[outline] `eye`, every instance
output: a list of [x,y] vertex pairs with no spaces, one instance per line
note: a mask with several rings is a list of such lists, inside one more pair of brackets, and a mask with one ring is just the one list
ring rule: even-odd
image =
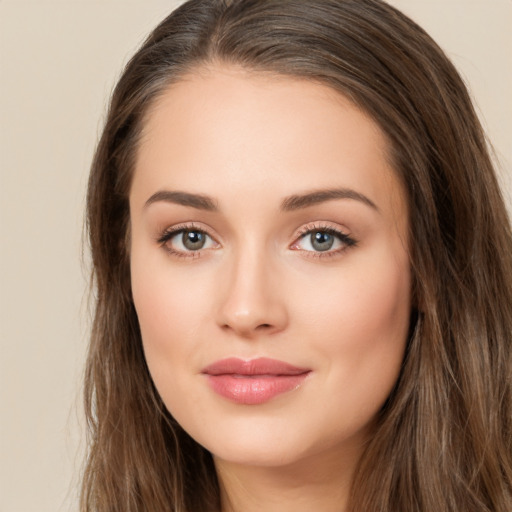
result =
[[192,228],[176,228],[165,232],[157,241],[169,252],[173,254],[186,256],[192,253],[197,253],[202,250],[213,248],[219,245],[205,231],[190,227]]
[[292,245],[292,249],[318,253],[325,253],[334,254],[342,251],[356,244],[355,240],[342,232],[329,227],[330,228],[317,228],[309,229],[301,234],[299,239]]

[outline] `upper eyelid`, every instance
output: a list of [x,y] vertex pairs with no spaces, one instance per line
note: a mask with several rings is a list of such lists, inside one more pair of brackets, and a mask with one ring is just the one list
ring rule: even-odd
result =
[[[305,253],[310,257],[318,258],[339,255],[343,253],[350,248],[358,245],[358,240],[352,235],[348,229],[342,227],[338,224],[323,221],[305,224],[301,227],[296,235],[290,247],[293,250],[301,251]],[[329,250],[324,252],[301,249],[296,247],[299,243],[300,240],[315,232],[323,232],[321,231],[327,232],[338,238],[343,245],[343,247],[333,250]],[[332,225],[336,224],[337,228]]]
[[[319,231],[331,231],[334,235],[338,234],[345,238],[353,238],[349,230],[340,226],[336,223],[332,223],[328,221],[314,221],[302,225],[301,227],[296,230],[292,236],[292,244],[296,243],[298,239],[316,230]],[[204,233],[217,243],[219,244],[219,237],[211,233],[212,229],[210,227],[199,225],[202,223],[193,222],[185,222],[170,226],[160,231],[156,238],[158,243],[163,243],[179,233],[183,231],[193,231],[193,230]]]
[[196,258],[200,256],[205,251],[211,250],[211,247],[202,248],[197,250],[187,250],[177,249],[174,247],[168,246],[169,241],[183,232],[188,231],[192,231],[201,232],[211,239],[214,243],[220,245],[218,241],[204,229],[199,228],[194,225],[188,224],[180,224],[165,228],[157,238],[156,241],[159,246],[171,255],[175,257]]
[[313,222],[302,225],[296,232],[294,236],[297,238],[305,235],[313,231],[331,231],[338,234],[345,236],[350,236],[350,231],[347,229],[342,227],[338,224],[328,222],[324,221],[318,222]]
[[169,239],[183,231],[197,231],[203,233],[207,235],[218,243],[216,237],[210,233],[210,231],[208,228],[202,227],[193,222],[194,223],[186,223],[173,225],[159,231],[156,238],[158,242],[161,242]]

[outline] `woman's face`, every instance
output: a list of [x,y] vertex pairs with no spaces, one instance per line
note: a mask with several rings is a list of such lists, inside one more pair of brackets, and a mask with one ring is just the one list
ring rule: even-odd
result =
[[188,433],[220,460],[249,465],[277,466],[324,456],[357,453],[370,434],[373,421],[395,384],[404,355],[411,308],[411,279],[407,247],[408,215],[403,189],[388,161],[386,140],[377,125],[345,98],[327,87],[306,81],[253,74],[238,69],[218,67],[197,72],[169,88],[149,112],[139,151],[130,196],[131,228],[131,271],[133,294],[149,371],[168,409]]

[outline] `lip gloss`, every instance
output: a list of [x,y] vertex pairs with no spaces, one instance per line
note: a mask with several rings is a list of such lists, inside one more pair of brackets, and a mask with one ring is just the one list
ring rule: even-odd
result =
[[228,358],[216,362],[204,369],[202,373],[207,376],[210,387],[219,395],[235,403],[247,405],[256,405],[264,403],[281,394],[298,388],[310,372],[310,369],[300,368],[275,359],[261,358],[246,361],[236,358]]

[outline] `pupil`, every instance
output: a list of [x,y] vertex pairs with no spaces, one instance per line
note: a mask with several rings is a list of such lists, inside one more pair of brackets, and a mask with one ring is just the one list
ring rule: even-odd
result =
[[186,231],[183,233],[182,240],[183,244],[187,249],[192,250],[196,250],[200,249],[204,246],[205,242],[205,238],[204,233],[199,232],[195,231]]
[[334,241],[334,237],[328,233],[322,232],[317,232],[312,235],[312,245],[315,250],[320,251],[325,251],[330,249],[333,245]]

